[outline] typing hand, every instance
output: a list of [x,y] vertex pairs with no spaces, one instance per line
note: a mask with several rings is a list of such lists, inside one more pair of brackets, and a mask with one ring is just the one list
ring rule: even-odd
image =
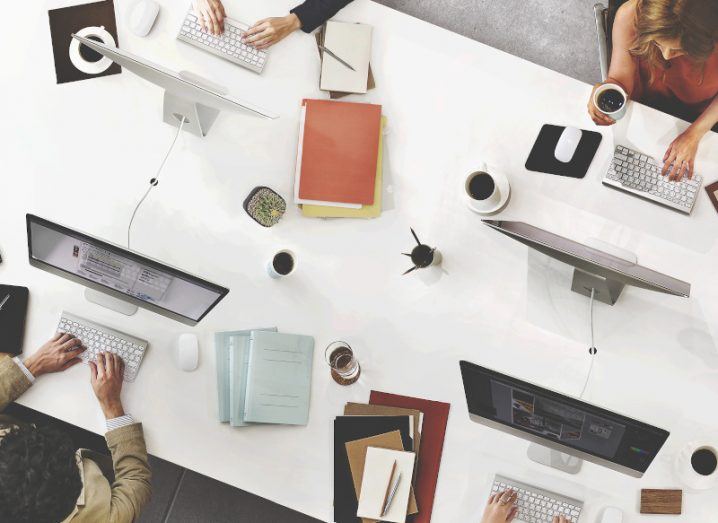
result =
[[515,517],[518,509],[515,505],[517,498],[516,492],[508,490],[491,495],[489,498],[480,523],[502,523],[512,521]]
[[264,19],[257,22],[246,32],[242,39],[244,43],[251,45],[260,50],[265,49],[275,44],[302,26],[298,17],[293,13],[283,17],[276,17]]
[[193,0],[193,7],[201,27],[205,31],[215,35],[220,35],[224,30],[224,19],[226,15],[222,2],[219,0]]
[[604,84],[600,83],[595,85],[591,92],[588,103],[587,107],[589,115],[595,124],[602,126],[607,126],[615,124],[615,120],[605,114],[598,109],[594,103],[594,94],[597,88]]
[[667,174],[670,180],[680,181],[685,174],[692,179],[695,157],[697,153],[698,145],[703,135],[690,127],[678,136],[669,146],[663,158],[664,165],[662,173],[665,177]]
[[124,363],[120,357],[115,354],[107,352],[103,352],[98,354],[96,362],[90,362],[91,370],[91,381],[92,387],[103,411],[106,419],[112,419],[125,415],[120,397],[123,380]]
[[559,516],[554,516],[552,522],[553,523],[572,523],[570,522],[572,521],[563,515]]
[[36,377],[38,377],[43,374],[63,371],[81,361],[78,357],[85,349],[81,344],[80,340],[68,334],[58,333],[50,340],[43,345],[38,351],[23,362],[27,369]]

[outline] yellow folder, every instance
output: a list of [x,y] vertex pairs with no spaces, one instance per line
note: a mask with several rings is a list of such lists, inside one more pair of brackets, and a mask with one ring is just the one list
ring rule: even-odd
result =
[[359,209],[314,205],[302,205],[302,214],[306,217],[329,218],[372,218],[380,216],[381,210],[383,184],[382,177],[383,145],[383,129],[386,124],[386,117],[382,116],[377,163],[377,170],[375,182],[374,203],[371,205],[364,205]]

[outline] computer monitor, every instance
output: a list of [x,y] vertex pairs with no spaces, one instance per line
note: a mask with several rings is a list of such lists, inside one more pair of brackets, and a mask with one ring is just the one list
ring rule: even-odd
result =
[[163,113],[164,122],[177,127],[185,119],[183,129],[201,137],[206,135],[221,109],[245,112],[267,118],[278,118],[274,114],[258,106],[230,96],[225,88],[191,72],[184,71],[177,73],[111,45],[73,34],[73,38],[139,76],[165,89]]
[[534,461],[571,473],[578,473],[583,459],[635,477],[642,477],[659,452],[669,435],[667,431],[515,378],[466,361],[459,361],[470,418],[476,422],[530,441],[528,456]]
[[[595,299],[611,305],[615,304],[625,285],[630,285],[658,292],[684,297],[690,297],[690,284],[639,265],[632,261],[616,255],[603,250],[579,243],[523,222],[500,220],[481,220],[488,226],[526,245],[575,268],[571,290],[590,297],[593,288]],[[604,245],[604,250],[612,246]]]
[[26,214],[29,262],[33,266],[86,286],[85,296],[90,301],[128,315],[134,314],[141,307],[188,325],[196,325],[229,293],[228,289],[159,262],[82,233],[33,215]]

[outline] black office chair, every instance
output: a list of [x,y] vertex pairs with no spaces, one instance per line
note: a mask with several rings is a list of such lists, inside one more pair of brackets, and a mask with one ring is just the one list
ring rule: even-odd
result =
[[608,7],[600,3],[598,3],[593,6],[597,32],[599,58],[601,73],[601,80],[605,81],[608,75],[612,45],[612,32],[613,24],[617,10],[626,0],[608,0]]

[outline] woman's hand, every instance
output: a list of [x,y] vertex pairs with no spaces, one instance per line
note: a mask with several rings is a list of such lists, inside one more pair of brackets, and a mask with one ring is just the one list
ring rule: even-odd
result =
[[63,371],[81,361],[78,357],[85,349],[78,339],[68,334],[58,333],[52,339],[47,342],[31,356],[23,362],[26,368],[37,378],[43,374]]
[[691,126],[677,137],[669,146],[663,158],[664,165],[662,171],[662,175],[668,175],[670,180],[680,181],[685,174],[689,179],[693,176],[694,162],[699,143],[704,134]]
[[560,516],[554,516],[552,522],[553,523],[571,523],[571,520],[566,517],[567,516],[562,515]]
[[605,126],[616,124],[616,121],[599,110],[593,102],[594,98],[594,94],[597,88],[603,85],[605,83],[600,83],[595,85],[590,95],[587,107],[589,115],[596,125]]
[[224,19],[226,15],[222,2],[219,0],[193,0],[193,5],[194,11],[199,21],[201,28],[205,31],[215,35],[220,35],[224,30]]
[[513,491],[508,490],[496,493],[490,496],[482,516],[481,523],[503,523],[512,521],[516,515],[518,509],[514,504],[517,499],[517,494]]
[[283,39],[297,29],[301,28],[301,23],[299,19],[295,14],[292,13],[284,17],[276,17],[264,19],[257,22],[246,32],[242,39],[244,43],[251,45],[260,50],[265,49],[275,44]]

